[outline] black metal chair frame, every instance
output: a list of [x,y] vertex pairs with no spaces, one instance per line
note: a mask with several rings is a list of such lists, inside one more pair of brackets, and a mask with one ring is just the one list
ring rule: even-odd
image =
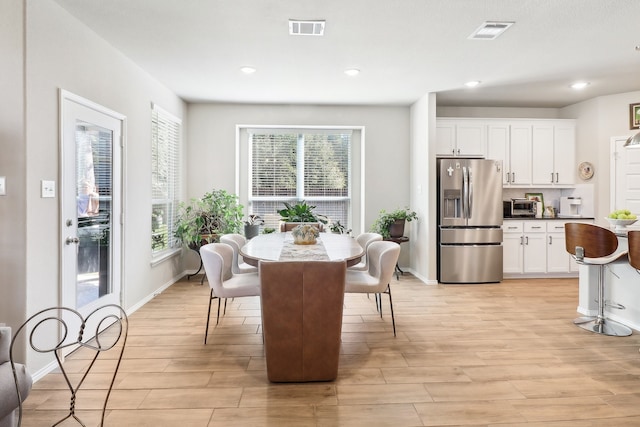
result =
[[[121,344],[116,366],[108,388],[102,409],[100,426],[103,426],[107,405],[124,352],[128,333],[128,318],[125,312],[120,306],[113,304],[107,304],[96,309],[85,317],[79,312],[73,309],[65,307],[52,307],[42,310],[28,318],[18,329],[13,337],[10,348],[10,360],[20,404],[19,407],[18,426],[21,426],[23,407],[14,360],[14,345],[22,330],[26,333],[27,326],[34,324],[28,336],[28,345],[35,351],[39,353],[53,353],[71,395],[69,413],[52,426],[57,426],[71,417],[81,425],[86,426],[75,413],[76,398],[80,389],[100,354],[112,349],[119,343]],[[85,348],[96,352],[83,375],[74,386],[64,368],[63,357],[63,350],[74,347]],[[58,338],[52,339],[56,342],[53,346],[42,347],[34,341],[41,329],[49,331],[48,327],[42,326],[54,322],[61,332]],[[80,323],[76,338],[71,334],[70,321],[62,318],[65,313]],[[87,323],[92,319],[97,319],[95,335],[85,339]],[[101,340],[100,334],[106,331],[113,332],[115,326],[115,338]]]

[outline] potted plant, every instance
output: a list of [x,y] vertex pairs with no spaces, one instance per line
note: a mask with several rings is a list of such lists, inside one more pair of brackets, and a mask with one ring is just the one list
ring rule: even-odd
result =
[[384,209],[380,211],[378,218],[373,223],[370,231],[375,232],[382,235],[383,239],[402,237],[404,233],[405,222],[410,222],[418,219],[416,211],[410,211],[409,208],[397,209],[388,213]]
[[[316,206],[310,205],[303,200],[298,202],[293,205],[287,202],[282,202],[286,207],[276,212],[281,216],[281,221],[287,223],[317,223],[319,230],[322,230],[322,224],[327,222],[327,218],[325,216],[316,214],[314,210]],[[286,231],[286,226],[281,228],[282,231]]]
[[350,229],[346,229],[346,227],[345,226],[341,224],[339,220],[335,220],[337,221],[332,221],[329,223],[329,227],[328,227],[332,233],[339,234],[348,234],[352,231]]
[[206,193],[201,199],[192,198],[189,202],[181,202],[178,208],[178,217],[175,236],[192,249],[198,250],[201,245],[217,241],[220,234],[239,233],[242,225],[243,206],[238,203],[238,197],[223,190],[214,190]]
[[259,229],[260,225],[264,224],[264,221],[259,215],[251,214],[244,223],[244,233],[247,240],[251,239],[259,234]]

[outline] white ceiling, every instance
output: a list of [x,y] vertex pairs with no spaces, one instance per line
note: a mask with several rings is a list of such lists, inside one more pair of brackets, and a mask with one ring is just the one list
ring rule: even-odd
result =
[[[428,92],[437,92],[437,105],[461,106],[561,107],[602,95],[640,90],[640,33],[640,0],[54,0],[186,101],[197,102],[409,105]],[[324,37],[288,36],[288,19],[322,19],[327,21]],[[495,41],[475,41],[466,38],[483,22],[488,21],[515,21],[514,25]],[[592,83],[580,93],[568,88],[577,79]],[[464,89],[463,82],[479,79],[483,84],[473,89]],[[359,68],[362,74],[349,78],[342,72],[347,68]],[[248,65],[258,68],[253,75],[243,75],[238,69]]]

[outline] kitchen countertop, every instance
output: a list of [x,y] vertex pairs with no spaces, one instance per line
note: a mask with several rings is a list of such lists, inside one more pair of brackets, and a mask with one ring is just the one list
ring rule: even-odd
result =
[[572,220],[593,220],[596,218],[592,217],[555,217],[551,218],[547,217],[540,218],[532,217],[506,217],[502,219],[506,220],[504,221],[511,220],[525,221],[536,220],[552,220],[550,221],[559,220],[569,221]]

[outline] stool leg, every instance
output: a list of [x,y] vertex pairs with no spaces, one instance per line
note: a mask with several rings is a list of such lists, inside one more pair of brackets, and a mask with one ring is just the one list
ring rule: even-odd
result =
[[621,324],[605,318],[604,311],[605,306],[604,283],[605,276],[604,271],[604,265],[599,265],[598,290],[598,314],[594,317],[581,317],[574,320],[574,323],[581,328],[592,332],[610,336],[628,336],[632,333],[631,329]]

